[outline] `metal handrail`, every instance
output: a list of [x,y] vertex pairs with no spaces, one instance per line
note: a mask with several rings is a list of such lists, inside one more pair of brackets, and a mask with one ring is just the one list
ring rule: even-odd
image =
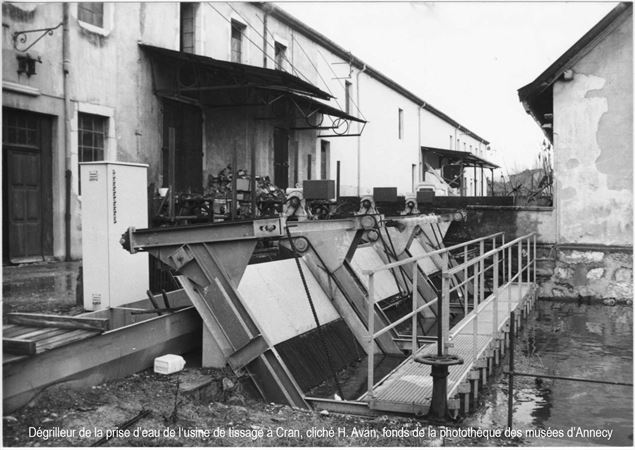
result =
[[[499,279],[501,274],[504,285],[509,285],[513,282],[523,283],[524,273],[528,282],[536,279],[536,233],[530,233],[505,243],[505,233],[500,232],[494,234],[398,261],[379,267],[362,271],[368,276],[368,395],[373,398],[374,376],[374,340],[379,336],[412,318],[411,338],[412,342],[412,356],[419,350],[416,319],[419,312],[435,304],[441,312],[440,323],[437,340],[439,354],[447,354],[448,342],[456,337],[469,323],[473,323],[473,343],[472,350],[473,361],[476,361],[478,346],[478,331],[479,314],[493,302],[493,316],[491,335],[495,336],[499,333],[498,324]],[[374,331],[374,308],[377,302],[374,297],[375,293],[374,280],[376,273],[404,265],[413,262],[412,275],[412,311],[379,331]],[[436,255],[442,255],[442,285],[440,297],[423,305],[417,306],[417,295],[418,261]],[[465,308],[465,316],[458,328],[449,333],[449,314],[450,296],[452,292],[462,292]],[[463,247],[464,261],[452,268],[448,267],[449,251]],[[485,274],[492,272],[493,288],[491,294],[485,299]],[[479,255],[467,260],[468,245],[479,244]],[[461,271],[464,276],[462,281],[452,285],[453,277]],[[513,249],[517,249],[517,264],[514,272],[512,260]],[[485,241],[492,239],[492,249],[485,253]],[[496,241],[498,236],[502,236],[502,243],[497,248]],[[511,297],[507,302],[509,312],[512,304]],[[471,295],[468,290],[469,281],[473,287]],[[473,309],[468,313],[471,296]],[[485,262],[489,257],[493,262],[487,266]],[[520,287],[517,295],[522,296]]]
[[504,236],[504,232],[499,232],[487,236],[475,239],[451,246],[452,247],[445,247],[441,249],[425,253],[425,254],[415,256],[407,258],[378,267],[370,269],[365,269],[361,272],[366,275],[370,275],[372,273],[376,273],[381,271],[388,270],[404,265],[416,262],[424,258],[427,258],[449,252],[458,248],[466,247],[475,243],[481,242],[501,235]]
[[[452,250],[462,248],[466,256],[468,246],[478,243],[480,247],[480,252],[483,253],[485,241],[492,240],[492,246],[496,245],[497,237],[501,236],[504,244],[504,232],[498,232],[493,234],[437,250],[384,265],[377,268],[363,270],[364,274],[368,275],[368,339],[367,348],[368,370],[368,393],[372,398],[374,382],[374,342],[376,338],[400,325],[410,318],[412,322],[411,327],[411,340],[412,356],[416,353],[419,347],[417,325],[417,315],[422,311],[436,304],[441,306],[438,298],[417,307],[419,266],[417,261],[437,255],[442,256],[442,273],[447,272],[449,255]],[[380,299],[375,300],[375,292],[374,277],[376,273],[385,270],[390,270],[413,262],[411,282],[412,311],[375,333],[374,310],[375,306]],[[445,308],[449,308],[449,297],[444,303]],[[466,284],[465,281],[456,285],[455,289]],[[444,314],[446,320],[449,320],[449,314]],[[437,342],[442,339],[439,335]],[[466,288],[464,296],[468,293]]]
[[515,244],[519,243],[524,240],[528,239],[535,236],[535,233],[531,233],[515,239],[509,242],[491,250],[477,257],[470,259],[468,262],[460,264],[454,267],[447,272],[450,274],[454,274],[463,269],[464,264],[470,265],[471,263],[478,262],[484,259],[497,253],[506,248],[510,247]]
[[[473,323],[473,362],[477,359],[478,318],[480,313],[490,304],[494,303],[491,335],[495,337],[498,333],[499,270],[500,256],[505,254],[508,248],[509,269],[507,276],[507,285],[518,279],[519,284],[523,282],[523,272],[527,272],[527,281],[530,281],[530,268],[534,267],[533,279],[535,283],[536,245],[536,233],[530,233],[480,255],[460,265],[443,272],[444,281],[459,271],[466,272],[470,267],[474,267],[471,279],[477,279],[477,275],[484,276],[487,270],[492,269],[492,279],[494,283],[491,295],[486,299],[484,295],[483,285],[478,290],[481,295],[474,295],[473,310],[464,317],[461,324],[450,333],[448,332],[448,340],[454,339],[468,324]],[[515,246],[518,250],[518,263],[516,275],[511,274],[511,250]],[[449,297],[450,292],[457,290],[457,286],[451,287],[444,283],[443,298]],[[527,242],[527,262],[523,264],[523,242]],[[484,268],[484,261],[491,256],[493,260],[493,264]],[[511,308],[511,299],[506,301],[509,311]],[[533,240],[533,252],[530,251],[530,245]],[[480,270],[476,270],[476,265],[480,265]],[[506,267],[503,263],[503,275]],[[442,345],[445,349],[445,340]],[[522,294],[519,288],[519,296]],[[449,328],[449,324],[445,325]]]

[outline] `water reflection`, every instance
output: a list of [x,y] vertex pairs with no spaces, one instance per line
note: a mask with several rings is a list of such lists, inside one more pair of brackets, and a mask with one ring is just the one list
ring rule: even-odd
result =
[[[611,307],[593,304],[543,301],[536,304],[536,308],[518,337],[516,344],[516,359],[515,370],[523,372],[600,380],[608,380],[632,383],[633,375],[632,349],[633,337],[632,307],[618,306]],[[573,426],[589,429],[605,428],[614,430],[610,441],[600,438],[570,437],[569,441],[585,444],[633,445],[633,387],[586,383],[540,378],[517,377],[514,383],[514,427],[523,429],[534,428],[552,428],[567,429]],[[471,425],[488,427],[505,427],[507,414],[507,376],[499,376],[483,407],[473,416],[465,420]],[[559,445],[571,445],[566,440]]]

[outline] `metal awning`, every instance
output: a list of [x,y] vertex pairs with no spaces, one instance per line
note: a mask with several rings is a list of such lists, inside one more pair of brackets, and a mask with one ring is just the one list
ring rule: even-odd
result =
[[[285,118],[294,120],[296,126],[291,128],[299,130],[308,129],[321,131],[319,137],[358,136],[363,131],[366,121],[319,100],[331,100],[333,97],[310,83],[283,71],[218,60],[203,56],[142,44],[138,45],[151,56],[154,92],[158,96],[169,99],[204,106],[210,108],[231,108],[268,107],[260,120],[272,120]],[[364,124],[355,130],[351,130],[352,121]]]
[[150,56],[153,67],[153,81],[156,94],[166,97],[173,97],[178,100],[195,102],[209,106],[224,106],[249,105],[280,93],[289,93],[319,98],[325,100],[330,100],[333,96],[310,83],[284,71],[219,60],[204,56],[162,48],[140,43],[139,47]]
[[443,158],[450,159],[449,164],[461,164],[466,167],[480,167],[494,169],[499,167],[499,166],[475,155],[469,152],[465,152],[431,147],[426,147],[422,146],[420,150],[435,154]]
[[[311,129],[320,130],[318,137],[360,136],[364,129],[367,121],[352,115],[330,105],[321,102],[309,97],[295,94],[285,94],[286,101],[291,104],[301,118],[303,118],[304,124],[293,129]],[[350,125],[353,121],[362,124],[357,133],[352,132]]]

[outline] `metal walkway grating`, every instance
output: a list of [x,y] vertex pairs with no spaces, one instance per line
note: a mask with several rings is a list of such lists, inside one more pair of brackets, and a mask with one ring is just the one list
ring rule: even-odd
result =
[[[369,403],[372,409],[395,412],[424,414],[428,410],[432,394],[432,386],[431,367],[427,365],[416,363],[411,356],[382,380],[375,385],[373,400],[366,394],[359,399]],[[492,302],[483,309],[479,315],[478,328],[477,357],[473,358],[473,322],[467,325],[450,341],[453,345],[449,352],[463,358],[464,364],[450,367],[448,379],[448,399],[457,394],[460,385],[466,381],[474,365],[488,348],[492,340],[492,335],[494,303]],[[502,329],[509,320],[509,310],[513,311],[525,300],[532,290],[533,283],[516,283],[504,285],[499,289],[500,296],[498,302],[498,330]],[[436,353],[437,348],[436,344],[428,344],[419,349],[418,354]],[[452,329],[455,330],[463,324],[462,320]]]

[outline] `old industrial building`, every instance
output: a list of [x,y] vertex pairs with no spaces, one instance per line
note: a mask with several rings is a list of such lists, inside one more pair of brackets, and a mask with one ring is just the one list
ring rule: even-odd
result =
[[226,167],[269,179],[280,188],[292,187],[307,179],[335,179],[340,162],[342,195],[362,195],[374,186],[396,186],[402,194],[434,178],[427,170],[449,166],[444,175],[456,188],[454,194],[487,195],[490,164],[489,142],[277,7],[265,3],[3,3],[3,151],[4,263],[81,257],[81,188],[77,169],[80,162],[106,160],[148,164],[148,184],[155,189],[174,183],[174,192],[202,194],[213,190],[216,177]]
[[632,3],[621,3],[616,7],[533,81],[517,91],[527,112],[534,118],[554,147],[554,186],[555,208],[543,222],[543,241],[556,244],[557,252],[553,277],[544,286],[546,295],[575,297],[579,295],[606,298],[632,299],[633,174],[633,37]]
[[[435,445],[433,432],[418,433],[485,409],[482,394],[494,389],[493,409],[506,390],[507,430],[564,430],[568,419],[579,428],[616,427],[614,445],[631,442],[632,290],[632,5],[620,4],[530,84],[518,90],[521,102],[554,146],[555,169],[543,177],[557,201],[517,205],[513,196],[495,196],[490,143],[271,3],[94,3],[3,4],[3,411],[4,444],[28,444],[113,445],[216,445],[365,445],[355,434],[315,441],[301,427],[335,431],[329,416],[349,415],[375,439],[382,428],[385,439],[418,430],[411,445]],[[502,437],[497,421],[463,426],[463,431],[497,433],[501,445],[529,443],[535,436]],[[88,422],[95,432],[73,441],[50,440],[43,434],[86,427]],[[227,441],[181,435],[181,430],[208,430],[209,423],[231,435]],[[581,402],[580,382],[630,390],[596,394]],[[616,407],[586,416],[575,411],[602,408],[599,398]],[[311,409],[303,424],[286,414]],[[243,441],[231,431],[262,432]],[[506,365],[506,384],[495,367]],[[519,376],[536,382],[514,384]],[[17,263],[56,260],[42,265]],[[486,405],[490,417],[502,415]],[[444,446],[457,442],[442,436]]]

